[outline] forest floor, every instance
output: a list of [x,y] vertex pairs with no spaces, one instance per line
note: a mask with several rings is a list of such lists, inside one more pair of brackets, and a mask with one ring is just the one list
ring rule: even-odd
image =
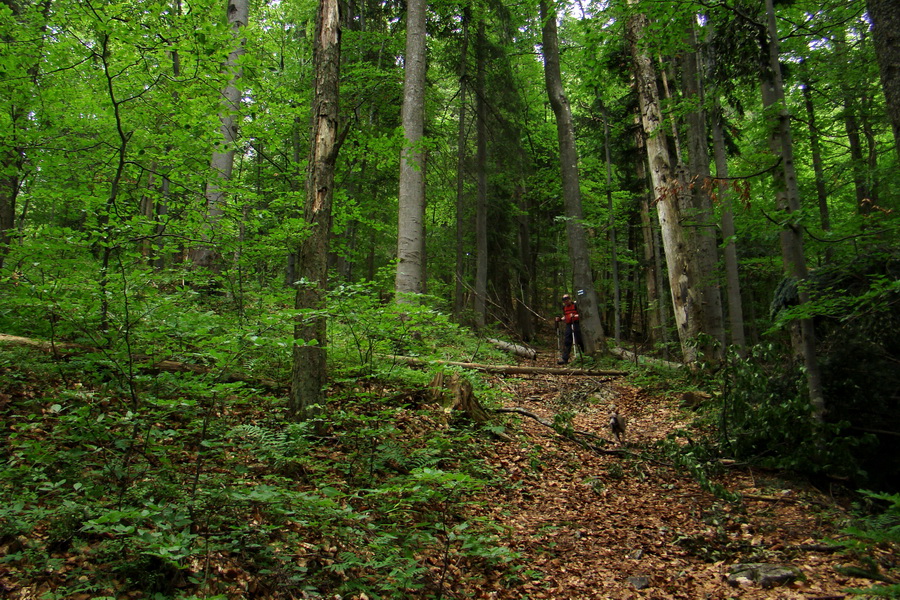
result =
[[[737,503],[717,499],[685,471],[644,454],[652,444],[689,425],[697,415],[678,406],[677,400],[650,395],[611,378],[582,378],[567,376],[543,375],[518,379],[495,379],[514,400],[510,403],[551,421],[562,410],[573,414],[573,428],[610,438],[608,422],[612,404],[628,419],[627,439],[621,454],[600,454],[568,440],[533,419],[523,418],[515,443],[495,444],[487,461],[507,473],[512,489],[487,493],[483,511],[510,528],[505,543],[520,554],[526,566],[519,585],[510,587],[508,582],[484,581],[481,598],[587,599],[676,598],[682,599],[767,598],[826,600],[848,597],[847,588],[865,588],[877,582],[845,576],[834,569],[852,560],[825,541],[841,536],[835,527],[848,523],[847,503],[803,481],[788,479],[781,474],[746,468],[730,468],[716,478],[716,482],[743,498]],[[740,563],[766,563],[799,568],[802,578],[786,586],[766,590],[754,582],[733,586],[726,582],[731,566]],[[553,366],[549,356],[537,366]]]
[[[495,485],[453,506],[453,519],[496,526],[503,532],[502,544],[516,554],[505,566],[470,554],[447,552],[451,539],[430,554],[417,554],[429,588],[409,589],[402,597],[502,599],[783,599],[834,600],[851,597],[848,588],[864,588],[879,582],[847,576],[845,566],[859,563],[834,542],[851,520],[850,494],[839,488],[821,488],[782,473],[732,465],[715,470],[708,482],[730,492],[730,500],[712,494],[686,469],[673,464],[675,454],[662,451],[660,442],[694,445],[701,454],[704,425],[699,413],[683,408],[670,390],[640,389],[618,377],[531,374],[514,376],[483,375],[506,408],[520,408],[550,423],[555,420],[609,441],[608,419],[613,404],[629,423],[625,443],[607,442],[600,450],[578,443],[530,417],[498,413],[510,441],[489,440],[477,429],[478,444],[457,454],[488,463]],[[234,541],[235,550],[205,550],[188,541],[180,569],[159,570],[176,596],[261,599],[342,597],[286,591],[278,579],[260,570],[244,541],[257,535],[286,557],[282,571],[308,555],[318,557],[320,581],[339,584],[353,577],[385,577],[371,565],[359,564],[350,571],[320,567],[340,563],[338,543],[316,528],[289,521],[253,496],[257,486],[278,500],[269,482],[289,483],[295,489],[278,492],[288,498],[316,498],[322,481],[347,489],[344,497],[358,503],[346,523],[385,521],[403,529],[413,510],[398,517],[371,510],[380,494],[359,495],[346,477],[363,477],[357,446],[362,433],[335,431],[328,444],[316,445],[287,478],[260,444],[235,432],[271,425],[273,439],[286,420],[273,405],[254,397],[216,409],[188,411],[185,404],[146,414],[147,441],[157,429],[165,435],[143,449],[145,487],[133,486],[137,507],[145,494],[173,499],[152,501],[157,512],[182,502],[203,469],[210,495],[221,487],[228,495],[222,507],[210,501],[207,518],[227,519],[214,525],[195,524],[196,533]],[[103,465],[71,459],[103,440],[109,457],[133,429],[129,404],[82,386],[74,372],[63,380],[18,366],[19,358],[10,358],[0,372],[0,417],[18,458],[0,480],[9,499],[24,498],[17,507],[0,499],[0,597],[20,600],[40,598],[166,598],[132,582],[150,579],[124,569],[142,557],[141,549],[116,546],[141,540],[120,536],[117,529],[86,535],[82,526],[86,515],[108,512]],[[428,405],[426,389],[400,391],[384,380],[369,392],[378,400],[367,407],[419,397],[424,407],[406,411],[392,430],[414,445],[430,434],[454,447],[439,408]],[[733,564],[766,563],[799,569],[802,578],[771,590],[749,582],[732,586],[726,581]],[[897,549],[873,549],[869,559],[899,580]],[[202,460],[204,413],[218,429],[206,461]],[[18,487],[42,484],[43,478],[61,483],[29,496]],[[547,355],[528,365],[555,367],[555,356]],[[78,489],[98,485],[92,505]],[[63,489],[64,477],[77,481],[77,487]],[[77,515],[65,502],[83,502]],[[344,595],[345,600],[366,600],[369,595]],[[194,575],[208,587],[188,583]]]

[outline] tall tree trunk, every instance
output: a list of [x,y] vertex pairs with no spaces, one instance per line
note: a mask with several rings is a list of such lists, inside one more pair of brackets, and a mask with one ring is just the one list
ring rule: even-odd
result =
[[689,42],[694,51],[682,53],[682,88],[685,101],[691,108],[686,115],[689,167],[691,179],[686,198],[690,205],[682,207],[682,213],[686,218],[687,232],[694,258],[691,263],[693,270],[692,279],[697,290],[703,321],[701,327],[706,336],[702,344],[701,352],[707,360],[721,360],[725,346],[724,318],[717,274],[717,256],[716,229],[709,189],[706,184],[710,179],[707,121],[707,114],[701,78],[699,52],[694,27],[689,25]]
[[556,14],[555,10],[548,10],[548,0],[540,0],[545,80],[550,104],[556,119],[559,148],[569,256],[575,289],[573,299],[577,301],[581,318],[581,329],[586,354],[593,354],[604,348],[604,333],[599,311],[599,304],[593,281],[590,262],[590,250],[587,233],[582,222],[583,216],[580,189],[577,152],[571,111],[568,100],[563,89],[560,68]]
[[645,135],[641,125],[640,115],[635,115],[636,125],[634,135],[638,156],[635,166],[636,176],[642,187],[642,192],[639,198],[642,236],[643,240],[643,267],[648,309],[646,320],[648,341],[654,346],[667,340],[665,324],[668,322],[666,310],[668,303],[662,300],[661,285],[662,278],[659,257],[659,246],[652,216],[651,204],[653,198],[646,188],[652,186],[649,180],[646,167],[646,148]]
[[608,236],[610,247],[610,255],[613,292],[613,320],[614,338],[617,346],[621,341],[621,309],[620,304],[621,292],[619,278],[619,268],[617,254],[616,226],[612,189],[612,169],[610,131],[608,109],[602,104],[602,112],[604,124],[604,141],[606,168],[607,203],[608,215]]
[[[168,205],[171,195],[171,180],[168,174],[172,167],[166,163],[161,180],[159,197],[154,207],[156,227],[155,231],[156,235],[155,254],[152,264],[155,269],[163,269],[166,264],[165,244],[166,219],[168,212]],[[172,74],[176,81],[181,77],[181,63],[178,49],[173,47],[168,53],[172,63]],[[175,15],[182,15],[182,0],[174,0],[172,8]],[[172,90],[173,103],[177,105],[180,96],[178,90]],[[172,144],[167,144],[166,149],[168,155],[172,151]]]
[[531,290],[533,278],[533,264],[528,200],[525,191],[524,185],[518,185],[515,192],[519,210],[517,218],[517,226],[519,267],[517,271],[518,296],[517,309],[517,320],[522,339],[528,343],[534,336],[534,322],[530,307],[532,298]]
[[425,153],[421,145],[424,129],[424,114],[426,59],[426,9],[425,0],[407,0],[407,15],[406,48],[404,60],[405,79],[401,117],[404,134],[404,145],[400,160],[400,171],[398,224],[397,269],[395,281],[395,290],[400,302],[404,301],[403,294],[420,294],[425,292]]
[[859,124],[856,113],[856,101],[845,92],[843,100],[844,123],[850,151],[851,167],[856,198],[857,210],[859,214],[863,214],[869,202],[869,194],[866,182],[866,167],[862,149]]
[[12,18],[18,22],[16,31],[20,31],[32,18],[39,16],[34,22],[38,26],[36,32],[25,29],[25,35],[36,34],[39,46],[35,47],[30,43],[18,44],[13,40],[4,38],[3,42],[14,42],[7,47],[22,48],[21,54],[15,51],[7,60],[7,67],[24,69],[24,73],[15,74],[11,71],[6,72],[5,90],[0,95],[7,102],[6,127],[9,134],[0,137],[0,269],[2,269],[16,231],[16,206],[22,183],[27,158],[25,151],[28,143],[23,137],[29,129],[29,107],[32,102],[33,87],[38,85],[39,66],[43,56],[43,42],[51,7],[51,0],[42,0],[33,4],[34,16],[26,14],[28,8],[18,1],[6,0],[2,3],[10,10]]
[[[761,83],[764,108],[775,122],[769,140],[770,150],[780,161],[774,172],[777,208],[790,216],[800,210],[800,197],[794,164],[789,112],[785,101],[783,83],[779,60],[779,42],[773,0],[765,0],[768,36],[768,47],[764,49]],[[812,318],[806,318],[792,324],[792,341],[795,354],[802,360],[805,368],[811,405],[814,419],[820,422],[824,420],[825,406],[820,371],[816,354],[814,328]],[[783,265],[786,276],[795,280],[798,286],[800,304],[809,303],[809,296],[803,287],[808,274],[803,247],[802,229],[795,223],[789,223],[780,233]]]
[[863,134],[866,140],[867,156],[866,155],[867,173],[867,186],[869,193],[869,200],[863,208],[863,214],[870,214],[873,207],[878,206],[880,201],[880,190],[878,174],[878,144],[876,136],[870,116],[872,112],[871,98],[864,98],[862,110],[862,126]]
[[459,119],[457,137],[456,209],[455,270],[454,303],[454,317],[458,323],[465,308],[465,290],[464,286],[465,268],[465,174],[465,165],[467,154],[467,138],[466,134],[467,120],[467,87],[468,71],[467,67],[469,32],[469,9],[465,7],[462,18],[462,46],[460,52],[459,80],[460,84],[459,101]]
[[0,151],[0,269],[2,269],[12,243],[16,227],[15,218],[16,205],[20,188],[22,171],[25,163],[25,153],[19,142],[15,137],[22,128],[24,121],[23,114],[19,107],[13,106],[10,110],[9,118],[10,122],[10,129],[15,134],[5,141]]
[[746,341],[744,329],[743,304],[741,294],[736,238],[736,233],[733,216],[732,195],[727,182],[729,175],[723,127],[723,117],[722,110],[717,101],[712,118],[712,133],[719,201],[721,208],[721,224],[724,241],[724,258],[726,278],[726,290],[731,343],[737,348],[739,355],[745,355]]
[[887,103],[887,111],[892,127],[897,155],[900,159],[900,3],[896,0],[866,0],[868,12],[872,26],[876,54],[880,69],[880,74],[882,85]]
[[222,258],[213,241],[220,232],[226,193],[225,189],[232,176],[235,153],[235,144],[238,138],[238,114],[241,102],[241,93],[239,82],[243,75],[238,61],[245,52],[245,40],[242,36],[242,29],[248,24],[249,14],[249,0],[227,0],[227,19],[236,43],[225,64],[226,73],[231,76],[229,82],[222,92],[223,109],[220,115],[221,146],[212,153],[211,166],[213,177],[207,184],[205,195],[205,216],[206,222],[202,236],[205,243],[191,249],[189,255],[190,260],[194,267],[209,269],[214,272],[220,271]]
[[[694,363],[701,358],[694,343],[704,322],[701,311],[702,303],[698,296],[699,284],[691,279],[693,271],[691,246],[685,236],[678,200],[678,183],[672,172],[671,161],[666,138],[662,128],[662,117],[655,71],[651,59],[641,45],[648,18],[642,14],[634,14],[629,19],[627,26],[643,127],[645,134],[650,176],[654,192],[665,254],[676,325],[680,340],[683,360],[687,363]],[[640,0],[628,0],[630,5],[637,5]]]
[[476,200],[476,225],[475,229],[476,251],[476,264],[474,298],[475,323],[478,328],[484,327],[486,320],[486,305],[488,274],[487,203],[487,107],[485,99],[486,90],[485,81],[486,42],[484,21],[479,21],[476,48],[476,142],[476,179],[477,183]]
[[830,231],[830,219],[821,148],[821,140],[812,95],[812,84],[807,79],[802,86],[802,90],[809,127],[810,142],[815,178],[815,183],[821,228],[825,231]]
[[306,187],[305,217],[310,226],[309,236],[302,242],[298,252],[297,265],[301,282],[298,286],[295,299],[295,309],[311,311],[299,316],[295,324],[292,369],[292,384],[289,401],[289,410],[295,418],[303,420],[319,413],[324,402],[327,375],[325,298],[327,286],[327,256],[334,185],[334,168],[340,144],[338,137],[339,117],[340,42],[341,26],[339,15],[339,0],[319,0],[314,46],[315,86],[312,114],[312,135]]

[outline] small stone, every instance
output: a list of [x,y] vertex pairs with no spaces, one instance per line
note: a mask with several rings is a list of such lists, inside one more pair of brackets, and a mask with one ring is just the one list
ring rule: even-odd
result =
[[633,576],[628,578],[628,582],[633,586],[635,590],[641,590],[649,587],[650,583],[649,578],[645,576]]

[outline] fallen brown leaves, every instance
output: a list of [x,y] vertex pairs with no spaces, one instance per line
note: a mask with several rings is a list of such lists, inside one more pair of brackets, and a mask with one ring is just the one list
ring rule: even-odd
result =
[[[646,461],[635,457],[673,431],[688,426],[693,417],[677,407],[677,401],[651,396],[611,380],[588,382],[550,375],[514,382],[499,382],[516,400],[509,402],[549,421],[560,411],[574,413],[573,427],[611,439],[607,420],[613,403],[629,420],[627,455],[600,455],[567,440],[532,419],[520,419],[517,442],[495,445],[487,461],[507,474],[509,485],[486,494],[476,512],[508,526],[507,544],[522,555],[519,578],[510,580],[487,576],[474,597],[502,599],[626,599],[769,598],[804,599],[845,598],[847,587],[865,587],[875,582],[842,576],[833,567],[847,560],[821,541],[838,533],[831,526],[844,511],[832,498],[812,488],[748,470],[731,469],[718,482],[745,497],[740,505],[732,505],[704,491],[690,476],[661,461]],[[734,588],[725,581],[730,564],[752,561],[793,565],[801,569],[807,580],[772,591],[753,586]]]

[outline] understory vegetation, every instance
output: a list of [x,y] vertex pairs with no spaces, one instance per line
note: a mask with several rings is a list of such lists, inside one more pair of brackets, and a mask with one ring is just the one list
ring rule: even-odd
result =
[[[340,287],[329,301],[333,381],[323,418],[299,424],[287,418],[284,382],[289,380],[290,323],[295,316],[278,292],[208,295],[177,285],[124,277],[116,284],[128,293],[110,296],[107,330],[86,307],[90,294],[60,272],[44,281],[4,284],[15,295],[0,319],[2,332],[51,343],[41,348],[7,341],[0,348],[0,405],[5,425],[0,436],[4,454],[0,485],[0,562],[5,586],[13,581],[36,590],[44,598],[111,598],[130,590],[149,598],[231,597],[277,593],[311,597],[328,594],[364,594],[370,598],[439,598],[490,572],[499,572],[513,585],[524,565],[504,543],[504,524],[472,517],[470,502],[480,492],[510,484],[480,456],[504,426],[476,427],[462,414],[449,415],[429,397],[427,385],[435,371],[412,369],[393,360],[393,354],[485,362],[508,362],[480,338],[450,322],[436,301],[402,307],[383,301],[371,286]],[[771,370],[778,361],[761,353],[744,360],[734,357],[718,375],[677,375],[634,369],[632,382],[663,393],[703,387],[707,390],[691,431],[674,432],[670,441],[647,452],[676,463],[728,502],[740,499],[714,483],[723,456],[807,474],[845,475],[858,465],[840,436],[816,446],[817,433],[807,428],[797,372]],[[852,533],[850,551],[862,557],[865,545],[897,540],[897,495],[871,493],[865,519]],[[484,406],[498,406],[504,394],[473,374],[466,374]]]

